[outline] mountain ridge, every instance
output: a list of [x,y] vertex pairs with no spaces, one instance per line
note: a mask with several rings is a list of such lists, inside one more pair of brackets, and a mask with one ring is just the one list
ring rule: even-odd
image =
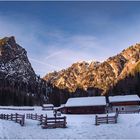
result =
[[114,86],[118,81],[124,78],[131,73],[132,69],[133,70],[140,59],[140,44],[138,43],[134,45],[133,45],[128,48],[123,50],[122,52],[114,56],[108,58],[108,59],[101,63],[102,62],[94,62],[88,63],[84,61],[75,63],[66,69],[62,70],[58,72],[50,73],[42,78],[48,82],[46,83],[50,83],[60,89],[65,89],[69,91],[70,92],[75,92],[77,88],[82,88],[80,89],[86,90],[89,88],[98,88],[102,90],[103,90],[102,95],[106,94],[110,87]]

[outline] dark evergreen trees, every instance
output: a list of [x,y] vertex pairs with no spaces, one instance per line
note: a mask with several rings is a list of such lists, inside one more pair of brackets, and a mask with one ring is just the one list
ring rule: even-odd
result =
[[21,81],[15,81],[7,79],[0,79],[0,105],[16,105],[20,106],[24,105],[26,106],[31,105],[29,106],[35,105],[39,105],[43,103],[43,99],[45,98],[46,92],[46,82],[44,80],[40,79],[40,81],[32,81],[29,83],[28,83]]

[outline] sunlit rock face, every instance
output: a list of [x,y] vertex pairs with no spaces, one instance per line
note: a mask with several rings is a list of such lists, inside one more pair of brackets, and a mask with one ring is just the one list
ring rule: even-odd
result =
[[14,80],[20,80],[25,82],[34,81],[36,77],[35,73],[28,59],[26,50],[16,43],[15,39],[12,35],[12,37],[6,37],[2,39],[0,39],[0,77],[1,79],[6,78]]
[[133,70],[139,61],[140,59],[140,44],[136,44],[122,51],[121,53],[109,58],[105,61],[101,63],[99,62],[92,62],[88,63],[84,61],[82,62],[78,62],[73,64],[68,68],[64,70],[58,71],[60,72],[55,72],[47,74],[43,79],[44,79],[49,83],[50,83],[54,86],[59,88],[60,89],[66,89],[70,92],[75,92],[77,88],[81,89],[86,90],[91,87],[100,89],[103,91],[102,94],[106,94],[107,91],[115,84],[120,80],[124,78],[133,71]]

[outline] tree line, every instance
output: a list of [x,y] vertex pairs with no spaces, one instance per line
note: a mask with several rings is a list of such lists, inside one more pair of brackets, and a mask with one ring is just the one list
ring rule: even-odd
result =
[[27,106],[38,105],[42,104],[45,99],[46,93],[46,82],[38,77],[36,81],[34,81],[26,82],[7,79],[0,79],[0,105],[15,105],[20,106],[24,105]]
[[126,95],[131,94],[129,95],[134,94],[136,94],[140,96],[140,72],[136,71],[138,72],[136,72],[132,74],[127,75],[124,79],[120,80],[117,84],[110,88],[110,90],[108,92],[109,95]]
[[[53,106],[60,106],[61,104],[65,104],[68,99],[68,98],[75,97],[79,97],[96,96],[100,96],[102,92],[102,90],[97,88],[91,87],[86,90],[81,89],[77,88],[75,92],[71,93],[66,89],[60,89],[56,87],[55,87],[49,83],[45,84],[47,83],[39,77],[38,78],[37,76],[35,81],[31,81],[27,83],[22,81],[16,81],[8,79],[0,79],[0,105],[15,105],[20,106],[25,105],[23,106],[41,105],[44,103],[51,103],[55,105]],[[136,71],[135,73],[127,75],[126,77],[110,88],[110,89],[107,93],[107,95],[119,95],[132,94],[136,94],[140,96],[140,72]]]
[[69,98],[77,97],[81,97],[94,96],[100,96],[102,91],[103,90],[101,90],[97,88],[89,88],[86,90],[80,89],[82,88],[77,88],[75,92],[69,92],[68,89],[60,89],[54,86],[49,83],[48,82],[47,89],[47,93],[48,103],[52,103],[55,106],[60,106],[61,104],[65,104]]

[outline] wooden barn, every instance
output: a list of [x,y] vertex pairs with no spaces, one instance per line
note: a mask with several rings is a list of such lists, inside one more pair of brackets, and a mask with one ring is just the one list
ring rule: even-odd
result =
[[115,111],[124,112],[129,112],[138,111],[140,108],[140,97],[139,99],[138,95],[123,95],[121,96],[109,96],[109,103],[110,107],[109,108],[109,112],[117,112]]
[[106,100],[104,96],[99,96],[101,97],[97,96],[99,97],[95,96],[97,97],[85,97],[73,98],[69,98],[67,102],[64,107],[59,108],[59,111],[63,112],[61,113],[70,114],[101,114],[106,112]]

